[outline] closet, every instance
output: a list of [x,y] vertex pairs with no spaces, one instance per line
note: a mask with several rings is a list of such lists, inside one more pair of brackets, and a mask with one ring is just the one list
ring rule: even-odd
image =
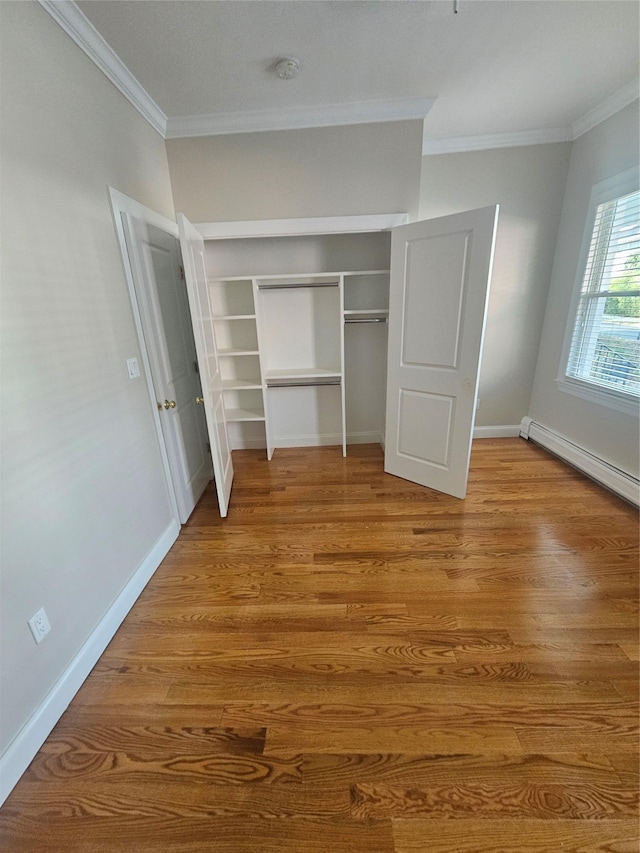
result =
[[[404,215],[192,225],[179,214],[181,240],[221,512],[225,516],[232,482],[231,449],[264,447],[269,460],[277,448],[326,444],[339,445],[346,455],[349,443],[385,443],[385,470],[463,497],[465,487],[497,208],[487,209],[406,225]],[[452,471],[459,482],[451,484]]]
[[231,448],[265,447],[269,460],[277,447],[338,444],[346,454],[348,443],[383,442],[384,424],[390,237],[388,230],[373,234],[293,236],[264,239],[205,240],[205,254],[212,313],[221,372],[227,427]]

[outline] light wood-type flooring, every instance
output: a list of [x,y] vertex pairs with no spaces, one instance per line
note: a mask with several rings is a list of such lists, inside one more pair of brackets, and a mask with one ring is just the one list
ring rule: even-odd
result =
[[221,523],[211,487],[73,702],[0,812],[0,849],[6,853],[392,853],[569,853],[638,850],[638,526],[636,510],[535,446],[517,438],[474,442],[468,498],[462,502],[383,473],[380,447],[355,445],[344,460],[337,448],[278,450],[269,464],[261,451],[234,452],[235,480],[229,517]]

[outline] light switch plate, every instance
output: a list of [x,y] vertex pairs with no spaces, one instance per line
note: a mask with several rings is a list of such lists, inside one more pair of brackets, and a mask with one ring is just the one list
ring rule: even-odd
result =
[[126,360],[127,367],[129,378],[132,379],[138,378],[140,375],[140,371],[138,362],[137,358],[133,357]]

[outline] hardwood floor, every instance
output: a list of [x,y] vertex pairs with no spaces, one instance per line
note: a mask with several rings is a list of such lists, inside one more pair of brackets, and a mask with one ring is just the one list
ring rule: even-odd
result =
[[234,452],[236,476],[229,517],[221,523],[211,488],[73,702],[0,812],[0,849],[6,853],[130,853],[450,853],[638,851],[638,527],[636,510],[520,438],[475,442],[468,498],[461,502],[382,473],[381,450],[372,446],[352,447],[345,461],[336,448],[277,451],[270,464],[259,451]]

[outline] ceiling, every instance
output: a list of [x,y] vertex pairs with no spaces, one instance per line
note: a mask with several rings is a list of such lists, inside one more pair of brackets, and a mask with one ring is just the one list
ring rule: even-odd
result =
[[[455,14],[453,0],[162,0],[80,0],[77,5],[168,120],[166,136],[344,123],[427,114],[424,129],[426,144],[477,137],[545,138],[573,138],[577,123],[604,103],[619,108],[637,96],[639,26],[639,4],[633,0],[458,0]],[[280,80],[273,71],[276,60],[290,56],[300,59],[300,72],[296,80]]]

